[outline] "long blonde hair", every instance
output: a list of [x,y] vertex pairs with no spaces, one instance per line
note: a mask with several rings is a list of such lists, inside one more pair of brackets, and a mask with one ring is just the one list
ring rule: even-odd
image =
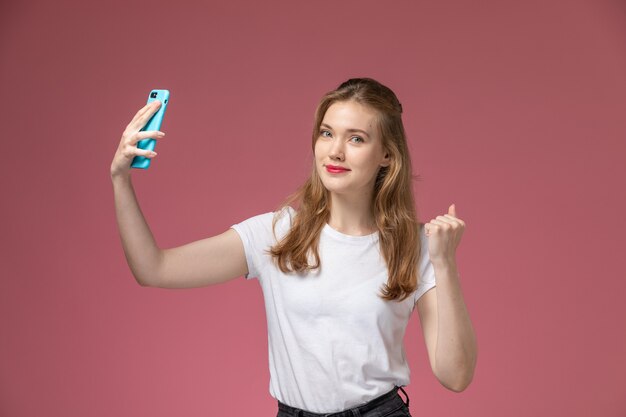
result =
[[[372,203],[375,220],[379,234],[379,245],[388,268],[388,281],[382,288],[381,298],[388,300],[406,299],[417,287],[419,278],[418,263],[421,248],[419,232],[422,224],[418,223],[411,181],[413,177],[410,157],[404,128],[401,117],[402,107],[392,90],[371,78],[355,78],[342,83],[338,88],[325,94],[317,107],[312,135],[312,148],[315,155],[315,144],[319,136],[320,127],[327,109],[335,102],[352,100],[376,110],[378,132],[381,137],[384,151],[390,155],[390,165],[379,169],[375,183]],[[318,268],[321,263],[318,250],[320,233],[330,217],[329,192],[323,184],[313,163],[311,175],[298,190],[286,198],[278,208],[279,212],[296,201],[298,205],[290,231],[275,245],[268,252],[283,273],[294,272],[300,273]],[[312,265],[308,264],[311,251],[315,261]],[[279,217],[274,216],[273,224],[274,228]]]

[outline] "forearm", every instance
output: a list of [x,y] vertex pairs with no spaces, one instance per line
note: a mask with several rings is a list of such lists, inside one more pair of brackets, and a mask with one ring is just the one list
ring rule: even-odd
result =
[[152,285],[157,279],[157,272],[161,257],[161,251],[158,247],[140,208],[129,176],[112,176],[117,224],[127,262],[135,278],[140,285]]
[[477,347],[475,335],[469,315],[467,311],[460,286],[460,282],[455,261],[433,263],[436,278],[437,290],[438,328],[436,355],[436,376],[445,386],[457,391],[463,391],[471,382],[476,364],[477,354]]

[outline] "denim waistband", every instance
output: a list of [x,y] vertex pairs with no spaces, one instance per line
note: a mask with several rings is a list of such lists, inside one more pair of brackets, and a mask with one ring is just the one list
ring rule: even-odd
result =
[[392,401],[399,396],[397,392],[399,388],[404,394],[406,398],[405,406],[409,407],[409,398],[407,392],[401,387],[395,385],[392,390],[387,393],[375,398],[364,404],[343,411],[331,413],[315,413],[292,407],[279,401],[278,404],[279,409],[289,413],[295,417],[348,417],[359,416],[377,408],[386,403]]

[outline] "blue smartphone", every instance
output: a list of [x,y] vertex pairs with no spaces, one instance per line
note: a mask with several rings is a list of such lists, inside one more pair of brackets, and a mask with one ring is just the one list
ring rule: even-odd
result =
[[[158,111],[154,114],[140,131],[147,131],[160,130],[162,123],[168,104],[170,94],[168,90],[153,89],[150,93],[147,102],[148,104],[158,99],[162,103]],[[152,159],[137,154],[134,158],[131,164],[131,168],[135,168],[148,169]],[[156,139],[148,138],[137,141],[137,148],[154,151],[156,144]]]

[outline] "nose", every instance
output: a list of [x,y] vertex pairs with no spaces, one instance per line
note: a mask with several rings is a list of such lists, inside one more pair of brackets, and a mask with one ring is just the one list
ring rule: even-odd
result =
[[343,147],[344,145],[342,140],[338,139],[333,142],[333,143],[330,149],[330,151],[329,155],[331,159],[336,160],[343,161],[345,157]]

